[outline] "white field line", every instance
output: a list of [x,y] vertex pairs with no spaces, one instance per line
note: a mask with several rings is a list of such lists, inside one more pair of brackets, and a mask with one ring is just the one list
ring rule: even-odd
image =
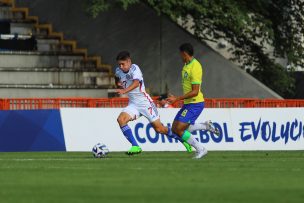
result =
[[[137,157],[127,157],[123,158],[115,157],[99,158],[95,158],[91,157],[93,158],[4,158],[6,159],[0,158],[0,161],[17,161],[15,162],[21,161],[19,162],[26,161],[69,161],[73,162],[77,161],[88,161],[97,160],[106,161],[111,160],[120,161],[124,161],[128,159],[131,160],[137,160]],[[142,157],[143,160],[148,161],[169,161],[167,160],[176,161],[180,161],[185,159],[171,158],[148,158]],[[191,159],[191,157],[188,158]]]

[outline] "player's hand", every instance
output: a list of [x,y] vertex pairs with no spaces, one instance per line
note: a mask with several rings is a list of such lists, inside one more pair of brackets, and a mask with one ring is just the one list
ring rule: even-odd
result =
[[169,96],[166,100],[167,102],[171,104],[175,103],[178,99],[177,97],[173,95],[169,95]]
[[123,83],[122,82],[118,82],[116,83],[117,87],[122,88],[123,88]]
[[122,95],[126,93],[124,89],[117,89],[116,92],[117,93],[120,95]]

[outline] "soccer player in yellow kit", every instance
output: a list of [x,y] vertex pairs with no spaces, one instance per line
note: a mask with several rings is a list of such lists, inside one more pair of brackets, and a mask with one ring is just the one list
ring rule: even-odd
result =
[[203,72],[202,67],[198,60],[193,57],[194,51],[192,45],[188,43],[184,43],[179,47],[180,53],[184,63],[185,63],[182,72],[182,78],[183,94],[185,95],[179,96],[175,96],[171,95],[167,100],[171,103],[175,103],[175,102],[180,100],[184,100],[184,104],[180,110],[177,114],[174,120],[172,127],[172,132],[183,138],[181,139],[193,146],[196,150],[196,155],[193,157],[198,160],[207,154],[207,150],[192,136],[191,132],[200,129],[208,130],[218,135],[218,130],[213,126],[212,122],[204,123],[195,123],[195,122],[203,110],[204,108],[204,98],[203,94],[201,90],[202,76]]

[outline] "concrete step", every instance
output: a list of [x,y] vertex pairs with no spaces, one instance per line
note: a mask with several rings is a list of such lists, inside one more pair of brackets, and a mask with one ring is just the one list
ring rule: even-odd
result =
[[59,39],[55,38],[49,38],[42,36],[38,36],[41,38],[36,38],[37,46],[37,51],[44,52],[53,52],[62,53],[69,52],[73,52],[73,48],[72,45],[68,44],[65,44],[61,43]]
[[23,22],[37,22],[37,20],[35,17],[31,16],[29,16],[29,10],[26,8],[18,8],[10,6],[4,6],[0,5],[0,21],[8,20],[14,22],[18,22],[16,21]]
[[[57,67],[50,67],[46,68],[36,67],[32,68],[22,67],[14,68],[16,67],[0,67],[0,73],[1,71],[6,72],[4,71],[11,72],[100,72],[100,71],[96,69],[92,69],[80,68],[64,68],[64,69]],[[103,73],[107,73],[108,74],[107,72],[103,72]]]
[[93,85],[83,85],[85,84],[75,85],[71,84],[65,85],[59,85],[41,84],[0,84],[0,89],[2,88],[17,89],[15,88],[28,89],[109,89],[114,88],[114,86],[108,85],[101,86]]
[[10,7],[5,6],[1,6],[0,9],[0,20],[8,20],[13,18],[13,15],[11,11]]
[[108,76],[109,74],[102,72],[90,72],[68,71],[63,71],[57,72],[53,71],[49,72],[43,71],[36,71],[32,72],[28,71],[6,71],[0,70],[0,84],[13,84],[18,85],[23,84],[40,85],[47,84],[51,86],[58,85],[95,85],[99,86],[114,85],[114,79]]
[[108,97],[109,94],[111,94],[109,89],[107,88],[109,87],[101,88],[72,88],[72,87],[68,89],[66,88],[38,88],[34,86],[30,88],[30,87],[26,88],[22,87],[2,87],[0,84],[0,98],[56,98],[60,97],[65,98],[69,97],[70,98],[80,97],[101,98]]
[[46,52],[57,51],[61,51],[61,48],[60,50],[59,45],[60,43],[58,39],[36,39],[37,43],[37,51]]
[[39,67],[58,67],[59,63],[59,59],[58,56],[54,55],[41,55],[28,52],[24,52],[19,54],[14,53],[13,51],[11,55],[9,52],[1,52],[0,57],[0,67],[11,67],[15,68],[22,67],[33,68],[38,66]]
[[0,67],[7,68],[5,67],[20,68],[33,68],[37,67],[44,68],[52,67],[67,68],[92,68],[92,69],[96,68],[96,64],[94,64],[94,61],[85,61],[83,56],[71,55],[51,55],[50,53],[32,52],[20,52],[0,51]]
[[10,25],[10,33],[13,34],[26,35],[30,35],[32,34],[34,29],[34,25],[33,23],[19,22],[11,22]]

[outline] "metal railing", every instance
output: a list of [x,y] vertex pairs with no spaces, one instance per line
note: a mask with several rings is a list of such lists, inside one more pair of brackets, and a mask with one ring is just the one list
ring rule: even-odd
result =
[[[72,108],[116,108],[123,107],[127,106],[128,102],[128,98],[63,98],[9,98],[5,99],[0,99],[0,110],[24,110],[47,109]],[[269,99],[264,99],[238,98],[234,99],[226,98],[220,98],[216,99],[205,99],[205,107],[208,108],[257,108],[296,107],[304,107],[304,100],[291,100]],[[178,108],[182,106],[182,101],[174,104],[174,107]],[[158,97],[153,97],[154,101],[156,101]]]

